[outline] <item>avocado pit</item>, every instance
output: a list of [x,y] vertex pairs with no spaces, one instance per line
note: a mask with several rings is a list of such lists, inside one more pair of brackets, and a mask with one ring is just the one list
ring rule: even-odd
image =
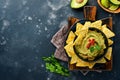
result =
[[84,1],[82,0],[76,0],[77,3],[82,3]]

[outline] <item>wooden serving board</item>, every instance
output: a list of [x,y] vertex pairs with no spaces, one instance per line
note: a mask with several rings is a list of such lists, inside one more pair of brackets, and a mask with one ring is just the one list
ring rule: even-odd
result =
[[[76,67],[76,64],[67,64],[69,65],[69,69],[71,70],[75,70],[88,71],[111,71],[112,69],[112,62],[113,58],[110,58],[112,59],[103,64],[97,64],[91,69],[90,69],[87,67]],[[88,20],[95,21],[96,19],[95,18],[96,14],[96,10],[97,10],[95,6],[85,6],[84,9],[84,15],[86,20]],[[112,31],[112,17],[109,17],[101,19],[103,24],[106,24]],[[71,26],[80,19],[73,17],[69,17],[68,20],[69,26]]]

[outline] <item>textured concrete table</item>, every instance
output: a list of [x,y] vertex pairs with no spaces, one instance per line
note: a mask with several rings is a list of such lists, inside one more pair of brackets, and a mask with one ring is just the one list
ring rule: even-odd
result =
[[[106,12],[99,7],[96,1],[97,0],[89,0],[88,4],[86,5],[93,5],[97,6],[98,9],[97,14],[97,19],[100,19],[106,17],[112,16],[113,18],[113,30],[116,34],[116,37],[114,38],[113,53],[113,70],[110,72],[104,72],[100,73],[94,72],[90,72],[85,76],[84,76],[79,72],[75,72],[77,71],[71,72],[71,77],[64,77],[57,74],[51,73],[46,71],[45,68],[44,62],[42,61],[42,57],[45,56],[49,56],[55,51],[55,47],[50,43],[50,41],[53,35],[59,30],[62,25],[67,24],[67,20],[68,16],[72,16],[80,18],[83,18],[83,9],[75,10],[71,9],[69,5],[70,1],[71,0],[0,0],[0,80],[120,80],[120,75],[119,77],[120,71],[120,62],[119,64],[120,58],[120,14],[111,14]],[[63,63],[63,65],[67,66],[67,63]]]

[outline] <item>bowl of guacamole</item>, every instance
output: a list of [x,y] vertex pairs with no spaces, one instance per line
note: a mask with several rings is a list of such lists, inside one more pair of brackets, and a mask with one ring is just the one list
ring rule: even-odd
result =
[[[91,21],[81,20],[77,22],[71,27],[70,32],[71,30],[74,34],[75,33],[74,39],[73,42],[70,43],[73,43],[73,49],[75,54],[81,59],[88,62],[96,61],[100,59],[105,56],[106,53],[108,48],[108,40],[106,36],[99,27],[101,25],[91,25],[92,22]],[[72,36],[71,38],[73,38]]]

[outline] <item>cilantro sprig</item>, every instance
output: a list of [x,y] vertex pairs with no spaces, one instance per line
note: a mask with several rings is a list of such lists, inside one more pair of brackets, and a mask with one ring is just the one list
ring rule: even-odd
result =
[[51,72],[59,74],[65,76],[69,76],[70,74],[69,75],[69,70],[63,67],[56,58],[52,55],[53,56],[48,57],[44,57],[42,58],[45,62],[46,69],[50,71]]
[[101,50],[101,47],[99,45],[95,45],[95,46],[90,47],[90,51],[91,53],[95,51],[96,50]]

